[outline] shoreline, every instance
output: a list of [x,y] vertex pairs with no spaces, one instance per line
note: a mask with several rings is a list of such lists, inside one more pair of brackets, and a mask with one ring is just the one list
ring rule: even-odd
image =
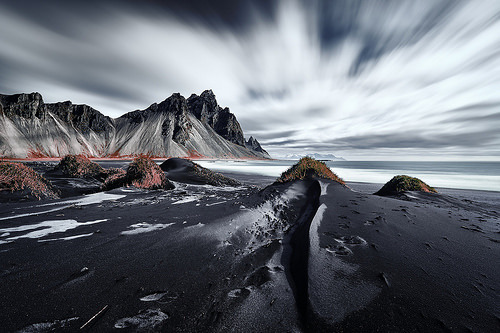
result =
[[[280,174],[272,175],[266,174],[255,171],[238,170],[239,163],[252,162],[264,162],[263,166],[267,162],[286,162],[291,165],[294,161],[288,160],[266,159],[222,159],[208,158],[204,159],[197,157],[193,158],[184,158],[196,162],[201,162],[201,165],[214,171],[237,178],[262,179],[267,179],[272,183]],[[492,195],[500,194],[500,189],[490,189],[472,188],[441,186],[433,186],[441,193],[451,193],[458,190],[462,191],[483,192],[489,193]],[[384,185],[384,182],[356,181],[352,181],[348,178],[344,178],[347,184],[353,184],[355,188],[372,188],[374,193]],[[40,158],[18,159],[13,159],[1,158],[0,160],[11,162],[26,163],[49,162],[56,163],[63,158]],[[101,158],[90,158],[90,161],[106,163],[128,163],[132,161],[134,157],[109,158],[105,157]],[[168,159],[170,157],[154,157],[153,160],[157,163]],[[228,166],[220,169],[216,166],[211,164],[218,162],[223,163]],[[369,193],[369,190],[361,190],[365,193]],[[335,172],[336,170],[335,166],[331,166]],[[256,180],[257,184],[262,182]],[[209,163],[207,166],[202,163]],[[343,162],[351,162],[349,161],[340,161]],[[393,176],[397,175],[394,172]],[[233,163],[235,163],[233,168]]]

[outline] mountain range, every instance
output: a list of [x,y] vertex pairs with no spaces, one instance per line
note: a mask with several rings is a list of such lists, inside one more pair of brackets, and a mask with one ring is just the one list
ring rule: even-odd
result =
[[254,137],[245,140],[243,131],[234,114],[227,108],[220,108],[212,91],[207,89],[200,95],[193,94],[187,99],[176,92],[160,103],[154,103],[144,110],[132,111],[114,119],[107,116],[87,105],[76,105],[69,101],[54,103],[44,103],[42,96],[38,93],[7,95],[0,95],[0,156],[14,158],[61,157],[68,154],[81,154],[91,157],[123,157],[144,154],[156,157],[258,158],[271,158]]
[[338,157],[332,154],[312,153],[307,153],[302,155],[294,154],[289,154],[284,156],[283,159],[290,160],[297,160],[305,156],[308,156],[318,160],[340,161],[345,161],[345,159],[341,157]]

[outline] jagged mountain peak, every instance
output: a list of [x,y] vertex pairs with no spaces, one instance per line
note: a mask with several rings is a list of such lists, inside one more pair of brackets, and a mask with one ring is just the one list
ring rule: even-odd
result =
[[9,117],[17,116],[28,119],[39,118],[41,119],[45,117],[45,111],[43,99],[41,94],[37,92],[30,93],[23,93],[11,95],[6,95],[0,94],[0,105],[1,113],[6,116]]
[[250,138],[245,142],[245,146],[249,149],[262,153],[270,157],[268,153],[263,149],[258,141],[252,136],[250,136]]
[[240,146],[245,147],[245,142],[242,129],[234,114],[230,112],[229,108],[223,108],[219,106],[212,90],[205,90],[200,96],[193,94],[188,98],[187,102],[190,112],[203,123],[211,127],[220,135],[227,140]]
[[162,157],[190,157],[200,156],[220,158],[270,158],[263,150],[253,149],[254,145],[247,147],[240,125],[228,108],[221,108],[217,103],[214,92],[206,89],[200,96],[193,94],[188,100],[179,93],[175,93],[161,102],[152,104],[146,109],[129,112],[113,120],[87,105],[77,105],[69,101],[45,104],[40,93],[9,95],[0,95],[0,135],[0,156],[17,157],[57,157],[69,154],[84,154],[88,156],[128,156],[136,154],[146,154]]

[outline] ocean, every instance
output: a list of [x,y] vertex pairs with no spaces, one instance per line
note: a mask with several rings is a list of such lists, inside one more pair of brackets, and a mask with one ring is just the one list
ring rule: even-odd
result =
[[[348,182],[361,182],[383,184],[390,180],[395,175],[407,175],[419,178],[431,186],[441,188],[469,189],[477,190],[500,191],[500,162],[434,162],[412,161],[327,161],[326,164],[339,176]],[[196,161],[201,165],[215,171],[226,172],[234,172],[277,177],[297,161],[287,160],[273,160],[271,161]]]

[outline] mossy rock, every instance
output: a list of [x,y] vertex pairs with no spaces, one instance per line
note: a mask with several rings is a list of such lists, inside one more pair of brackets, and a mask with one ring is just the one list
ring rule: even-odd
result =
[[43,198],[59,198],[59,195],[50,182],[31,168],[21,163],[17,163],[0,161],[0,191],[10,191],[11,193],[18,192],[18,193],[27,192],[26,194],[39,200]]
[[174,185],[168,180],[163,171],[152,159],[146,156],[139,156],[132,161],[129,165],[126,172],[119,172],[108,177],[104,182],[102,189],[104,190],[108,190],[119,187],[126,186],[132,186],[145,189],[173,189]]
[[298,180],[316,178],[320,178],[332,180],[344,185],[345,185],[345,182],[333,172],[331,171],[325,163],[314,159],[310,157],[303,157],[297,163],[281,174],[281,175],[276,181],[276,183],[283,183]]
[[408,191],[417,191],[431,193],[438,193],[435,189],[427,184],[421,180],[417,178],[404,175],[399,175],[394,177],[382,187],[379,191],[374,194],[382,196],[389,195],[396,195]]

